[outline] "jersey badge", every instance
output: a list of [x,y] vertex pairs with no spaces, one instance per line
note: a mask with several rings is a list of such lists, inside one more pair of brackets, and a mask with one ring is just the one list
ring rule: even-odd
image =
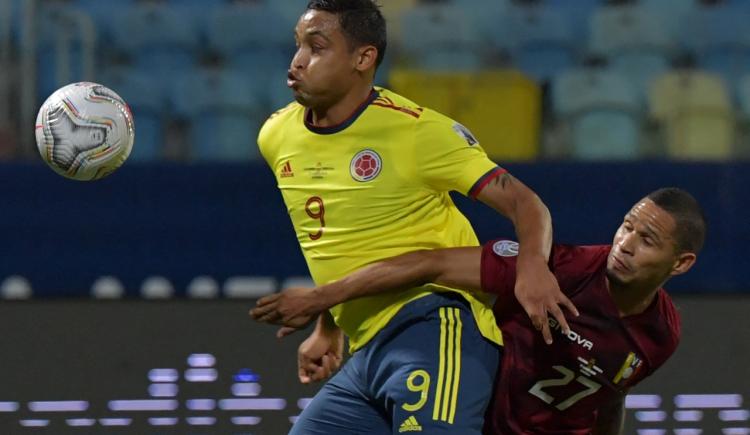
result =
[[466,127],[459,123],[455,123],[453,126],[453,130],[471,146],[475,145],[479,142],[476,138]]
[[598,374],[603,374],[603,370],[596,365],[596,360],[593,358],[587,361],[585,358],[578,357],[580,371],[585,375],[590,377],[595,376]]
[[643,362],[634,352],[630,352],[626,358],[623,364],[617,374],[613,380],[613,384],[617,385],[630,379],[637,373],[642,366]]
[[519,245],[517,242],[506,240],[502,240],[496,242],[493,246],[493,252],[497,255],[503,257],[514,257],[518,255],[519,251]]
[[287,178],[294,177],[294,173],[292,169],[291,165],[289,161],[286,161],[282,168],[280,172],[280,178]]
[[423,429],[414,416],[412,415],[405,420],[399,427],[399,433],[412,432],[421,432]]
[[350,172],[353,179],[359,182],[368,182],[376,178],[382,170],[382,159],[374,150],[366,149],[357,153],[352,159],[350,165]]

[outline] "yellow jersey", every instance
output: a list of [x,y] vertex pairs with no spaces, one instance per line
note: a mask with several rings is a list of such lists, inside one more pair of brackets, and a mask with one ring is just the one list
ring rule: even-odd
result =
[[[371,263],[404,253],[419,250],[479,245],[471,225],[455,206],[448,193],[452,189],[471,196],[503,170],[490,160],[470,132],[458,123],[434,111],[424,108],[386,89],[375,88],[368,99],[343,123],[332,127],[315,127],[309,121],[310,112],[298,103],[293,103],[273,114],[262,127],[258,139],[260,150],[276,177],[313,280],[319,285],[331,282]],[[383,293],[346,302],[330,309],[334,320],[349,338],[351,353],[362,347],[407,303],[436,291],[456,291],[469,301],[479,330],[489,340],[502,345],[501,333],[495,322],[489,299],[485,294],[429,284],[404,291]]]

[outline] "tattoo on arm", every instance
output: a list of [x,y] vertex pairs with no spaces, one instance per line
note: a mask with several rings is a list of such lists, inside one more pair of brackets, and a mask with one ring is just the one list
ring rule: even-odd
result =
[[508,173],[505,173],[497,177],[491,181],[493,185],[498,185],[498,183],[503,190],[510,186],[513,182],[513,176]]

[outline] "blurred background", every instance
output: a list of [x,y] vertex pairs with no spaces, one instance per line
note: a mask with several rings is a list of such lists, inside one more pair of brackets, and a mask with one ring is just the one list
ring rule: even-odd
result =
[[[291,285],[310,285],[306,268],[273,176],[259,156],[254,138],[267,115],[291,101],[285,74],[294,49],[293,28],[306,0],[0,0],[0,323],[0,433],[111,433],[282,434],[316,388],[297,385],[294,353],[301,336],[278,343],[272,329],[256,325],[245,316],[254,299]],[[747,247],[750,240],[750,0],[381,0],[389,26],[389,47],[376,81],[424,106],[446,113],[471,129],[491,157],[537,191],[552,211],[557,241],[580,244],[609,243],[627,208],[650,191],[669,184],[687,189],[703,203],[710,224],[706,248],[692,272],[667,284],[683,313],[683,345],[665,368],[631,395],[626,434],[750,434],[750,320]],[[58,87],[81,80],[100,82],[118,92],[133,108],[137,138],[129,162],[114,175],[92,184],[60,179],[40,161],[32,130],[39,106]],[[512,234],[512,227],[493,212],[458,195],[455,200],[472,221],[481,241]]]

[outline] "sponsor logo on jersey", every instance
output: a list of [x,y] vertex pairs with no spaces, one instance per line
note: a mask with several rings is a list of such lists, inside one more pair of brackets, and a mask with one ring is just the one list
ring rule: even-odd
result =
[[466,127],[459,123],[455,123],[453,126],[453,130],[471,146],[475,145],[479,142],[476,138]]
[[517,242],[506,240],[502,240],[497,242],[493,246],[493,251],[496,255],[504,257],[513,257],[518,256],[519,250],[519,245]]
[[382,159],[374,150],[366,149],[356,154],[352,159],[350,165],[350,172],[353,179],[359,182],[368,182],[376,178],[382,170]]
[[318,162],[315,166],[311,167],[304,168],[304,171],[314,179],[322,179],[328,176],[329,172],[333,171],[335,169],[332,167],[323,165],[322,163]]
[[420,432],[423,430],[421,425],[419,424],[414,416],[410,416],[400,425],[399,429],[399,433],[410,432]]
[[579,334],[572,330],[567,334],[563,334],[562,327],[557,320],[553,318],[549,318],[548,321],[551,329],[558,331],[566,337],[571,341],[581,346],[586,349],[591,350],[593,349],[593,342],[583,337]]
[[287,161],[282,167],[281,171],[280,172],[280,178],[285,178],[294,177],[294,173],[292,169],[291,165],[289,161]]

